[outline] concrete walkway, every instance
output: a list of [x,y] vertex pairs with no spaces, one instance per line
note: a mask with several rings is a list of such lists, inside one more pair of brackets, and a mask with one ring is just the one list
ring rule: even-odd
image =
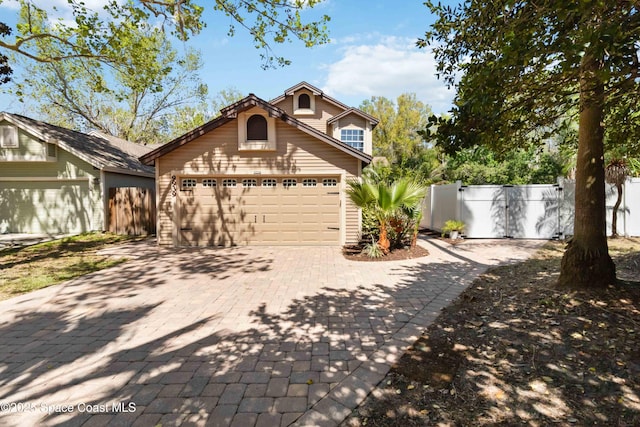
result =
[[115,425],[181,425],[240,426],[337,425],[369,394],[412,342],[475,277],[491,265],[525,259],[541,245],[541,241],[475,240],[453,247],[436,240],[420,240],[432,255],[421,259],[389,262],[353,262],[345,260],[337,247],[254,247],[197,250],[159,248],[146,241],[111,248],[111,254],[131,257],[129,263],[0,303],[0,425]]

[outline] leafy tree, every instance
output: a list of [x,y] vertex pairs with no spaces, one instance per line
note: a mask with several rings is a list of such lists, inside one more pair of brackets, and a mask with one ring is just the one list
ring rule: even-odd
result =
[[[9,82],[11,79],[12,70],[9,64],[9,59],[5,54],[0,54],[0,85]],[[5,24],[0,22],[0,37],[4,37],[11,34],[11,29]]]
[[417,133],[426,126],[431,112],[431,108],[418,100],[415,94],[406,93],[399,96],[395,103],[387,98],[375,96],[368,100],[363,101],[359,108],[363,111],[381,120],[373,130],[374,148],[374,155],[387,157],[392,164],[402,157],[408,157],[424,146],[423,138]]
[[233,87],[229,87],[221,90],[211,99],[202,100],[196,104],[183,106],[179,108],[172,114],[165,116],[163,127],[168,130],[173,138],[184,134],[202,125],[214,117],[218,116],[221,109],[245,97],[240,91]]
[[440,165],[439,150],[435,150],[427,144],[419,132],[424,129],[432,112],[430,107],[418,100],[414,93],[406,93],[398,96],[395,103],[387,98],[376,96],[364,101],[359,108],[363,111],[379,119],[379,124],[373,129],[373,155],[387,157],[391,165],[393,175],[397,177],[411,177],[423,182],[426,182],[433,178],[434,173]]
[[220,110],[238,101],[246,96],[236,88],[231,86],[221,90],[212,98],[211,102],[212,116],[216,116],[219,115]]
[[[37,64],[25,68],[25,81],[16,85],[20,95],[37,101],[42,117],[52,123],[84,131],[94,129],[135,142],[152,143],[163,141],[197,122],[200,116],[192,110],[191,103],[204,101],[208,89],[199,80],[198,71],[201,66],[200,54],[190,50],[180,58],[164,33],[145,24],[125,30],[128,38],[119,41],[124,58],[134,58],[108,67],[94,58],[75,58],[56,62]],[[54,54],[65,49],[60,43],[45,39],[37,42],[34,52]],[[47,27],[46,14],[39,16],[40,22],[33,18],[32,22],[52,34],[56,34],[60,29]],[[191,112],[191,119],[184,120],[174,129],[177,117],[183,117]]]
[[[244,29],[253,37],[254,46],[260,50],[264,68],[288,65],[291,61],[274,53],[273,46],[298,39],[307,47],[327,43],[329,39],[326,25],[330,19],[326,14],[316,21],[306,22],[302,20],[301,11],[315,6],[323,0],[217,0],[211,4],[201,0],[164,0],[110,1],[100,10],[93,10],[88,2],[69,0],[67,5],[72,11],[74,21],[72,25],[57,25],[57,32],[37,24],[46,13],[35,0],[20,0],[20,17],[15,38],[11,39],[12,30],[0,22],[0,52],[10,53],[44,63],[52,63],[75,58],[90,58],[102,63],[112,65],[133,59],[122,56],[131,28],[147,23],[162,30],[170,30],[171,34],[183,40],[199,33],[206,24],[201,16],[206,7],[211,7],[216,11],[229,17],[232,23],[228,28],[228,36],[234,36],[237,27]],[[35,46],[41,42],[56,43],[61,48],[53,52],[38,50]],[[8,68],[0,69],[7,78],[11,71],[4,56],[0,58],[1,65]]]
[[536,184],[549,184],[556,183],[559,176],[565,176],[569,165],[569,159],[560,150],[541,150],[536,147],[514,150],[502,155],[497,154],[486,147],[482,146],[471,149],[463,149],[448,157],[444,171],[444,178],[449,181],[455,181],[459,180],[468,185],[496,184],[500,185],[511,184],[515,185]]
[[[605,129],[603,125],[616,109],[626,104],[631,111],[638,111],[639,98],[627,94],[638,94],[640,87],[640,72],[638,56],[638,43],[640,32],[639,4],[635,0],[566,2],[558,0],[479,0],[466,2],[455,8],[427,2],[428,7],[437,15],[437,20],[419,45],[433,44],[439,72],[449,84],[458,85],[452,120],[440,122],[441,142],[445,148],[470,147],[477,144],[499,147],[505,150],[532,140],[542,140],[557,127],[557,122],[568,111],[577,109],[579,117],[574,234],[567,247],[561,264],[560,285],[602,287],[615,282],[615,267],[608,253],[605,216],[604,143]],[[630,125],[625,131],[636,132]]]

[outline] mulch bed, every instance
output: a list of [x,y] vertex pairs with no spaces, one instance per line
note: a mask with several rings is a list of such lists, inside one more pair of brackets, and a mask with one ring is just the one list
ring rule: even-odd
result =
[[577,426],[592,425],[615,426],[639,426],[640,419],[640,239],[618,239],[610,241],[611,252],[617,267],[619,283],[604,290],[568,291],[555,287],[564,245],[550,242],[533,259],[514,265],[495,268],[480,277],[451,305],[434,322],[393,368],[376,391],[344,421],[343,426]]
[[371,258],[363,252],[363,245],[348,245],[343,247],[343,254],[345,258],[354,261],[368,261],[372,262],[405,260],[427,256],[429,255],[429,251],[417,244],[414,248],[408,247],[395,249],[385,256],[378,258]]

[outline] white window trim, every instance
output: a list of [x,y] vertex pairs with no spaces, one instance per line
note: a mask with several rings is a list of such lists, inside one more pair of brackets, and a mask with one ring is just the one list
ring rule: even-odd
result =
[[[340,140],[344,143],[354,148],[364,152],[366,145],[365,141],[366,139],[366,133],[363,129],[355,127],[348,127],[344,128],[341,128],[339,132],[340,132]],[[342,139],[343,133],[343,132],[347,132],[350,131],[361,132],[362,136],[362,140],[360,141],[346,141]],[[355,143],[361,144],[363,148],[354,147]]]
[[355,129],[364,130],[364,147],[363,152],[367,154],[372,155],[373,150],[372,135],[372,128],[370,122],[366,122],[364,129],[362,127],[356,126],[349,124],[345,126],[341,126],[341,119],[332,124],[332,133],[334,138],[341,141],[341,130],[346,129]]
[[[197,179],[193,178],[181,178],[180,181],[180,189],[183,191],[189,191],[194,189],[197,185]],[[185,185],[188,181],[189,185]]]
[[[16,126],[10,125],[0,125],[0,148],[19,148],[19,144],[18,129]],[[11,134],[7,141],[5,138],[5,133],[7,131]]]
[[[276,151],[276,123],[275,118],[269,117],[268,113],[264,111],[252,112],[243,112],[238,114],[237,123],[238,121],[238,151]],[[247,120],[254,115],[259,115],[264,117],[267,122],[267,140],[263,141],[247,140]]]
[[[305,91],[300,91],[295,93],[293,101],[294,105],[294,115],[311,115],[315,114],[316,109],[315,100],[315,94]],[[303,108],[299,108],[299,96],[303,94],[309,95],[310,101],[310,109]]]

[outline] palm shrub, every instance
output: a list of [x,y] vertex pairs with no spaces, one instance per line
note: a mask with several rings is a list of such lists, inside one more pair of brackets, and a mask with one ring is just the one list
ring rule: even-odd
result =
[[612,159],[605,168],[605,178],[606,182],[615,185],[617,192],[617,199],[612,211],[612,237],[618,237],[617,228],[617,215],[619,207],[622,201],[622,196],[623,186],[627,178],[630,174],[630,170],[626,163],[625,159]]
[[376,181],[376,174],[364,174],[362,181],[354,180],[348,181],[347,194],[354,204],[364,210],[370,210],[377,221],[378,227],[378,245],[384,254],[388,253],[391,245],[388,235],[388,226],[394,217],[401,215],[403,208],[411,208],[419,206],[426,193],[426,188],[412,180],[403,178],[389,184],[382,181]]

